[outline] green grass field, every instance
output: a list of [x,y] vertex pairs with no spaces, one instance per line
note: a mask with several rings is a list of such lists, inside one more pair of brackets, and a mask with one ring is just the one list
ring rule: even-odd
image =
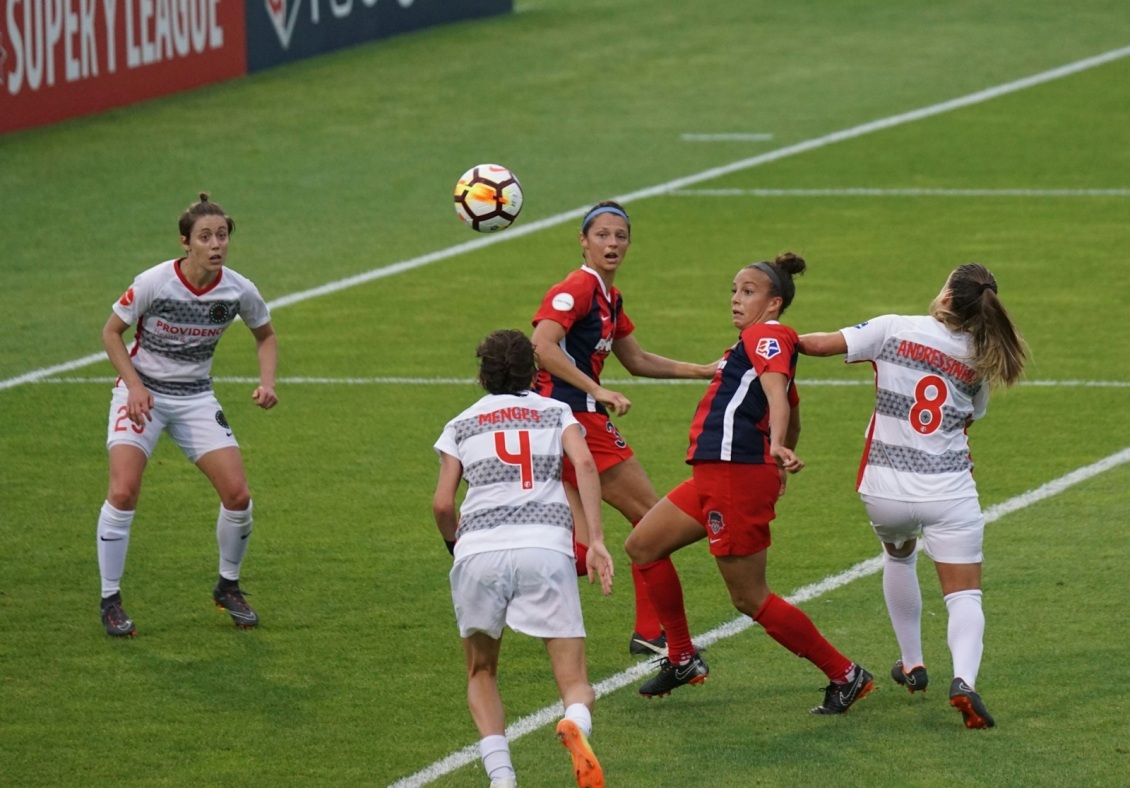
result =
[[[825,679],[753,628],[731,634],[737,616],[704,546],[678,553],[693,634],[712,633],[709,682],[648,703],[634,692],[640,665],[626,654],[633,614],[628,562],[621,552],[613,597],[583,585],[591,680],[602,687],[592,740],[612,785],[1121,785],[1130,771],[1123,664],[1130,415],[1130,266],[1130,55],[942,112],[944,103],[1130,46],[1130,21],[1120,0],[972,2],[822,2],[520,1],[513,16],[403,36],[199,91],[0,139],[1,256],[0,411],[0,783],[7,785],[486,785],[480,764],[453,766],[475,741],[446,577],[450,562],[430,518],[436,466],[431,446],[445,422],[476,397],[474,344],[494,327],[526,327],[546,288],[579,263],[575,211],[607,197],[626,197],[633,220],[634,247],[617,282],[647,350],[706,362],[733,342],[727,298],[738,267],[792,248],[811,265],[785,320],[800,331],[831,330],[887,312],[922,313],[954,265],[986,262],[1034,352],[1025,384],[994,397],[987,419],[970,431],[983,506],[995,515],[986,532],[986,647],[979,687],[999,727],[967,732],[946,702],[945,610],[928,559],[920,561],[930,692],[912,697],[886,677],[897,654],[876,573],[842,574],[879,554],[853,486],[871,399],[868,370],[829,360],[801,360],[805,471],[792,481],[775,526],[769,578],[780,595],[795,596],[832,643],[876,674],[878,690],[841,719],[810,717]],[[140,270],[178,254],[176,215],[206,189],[237,221],[229,262],[272,299],[282,358],[279,408],[264,414],[249,400],[255,368],[252,337],[237,325],[215,357],[216,389],[243,448],[255,499],[256,525],[242,580],[264,622],[256,632],[236,631],[208,598],[216,570],[214,493],[170,441],[150,461],[122,591],[140,635],[124,642],[105,637],[97,616],[96,518],[107,484],[104,442],[111,365],[68,363],[96,354],[110,306]],[[522,786],[572,786],[567,757],[541,719],[557,700],[541,644],[508,634],[500,678],[511,721],[525,721],[511,748]],[[703,386],[632,383],[615,362],[605,372],[636,404],[618,423],[662,493],[683,479],[687,425]],[[455,220],[448,194],[462,171],[485,160],[509,165],[522,179],[528,203],[514,228],[486,244]],[[432,253],[437,261],[320,296],[287,296]],[[686,141],[682,134],[772,135],[765,140]],[[605,515],[614,548],[628,528],[610,509]]]

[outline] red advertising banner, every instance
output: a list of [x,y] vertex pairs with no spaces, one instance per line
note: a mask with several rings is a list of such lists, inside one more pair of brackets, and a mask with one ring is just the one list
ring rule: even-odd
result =
[[247,71],[245,0],[2,0],[4,11],[0,19],[0,133],[46,124],[196,87],[241,75]]

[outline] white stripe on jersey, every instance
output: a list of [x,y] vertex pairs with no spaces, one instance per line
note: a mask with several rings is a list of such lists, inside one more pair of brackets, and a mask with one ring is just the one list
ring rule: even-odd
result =
[[989,387],[978,381],[970,360],[972,353],[969,335],[952,332],[933,317],[886,315],[853,327],[841,329],[847,344],[847,362],[872,361],[876,374],[876,400],[859,488],[859,493],[898,500],[941,500],[976,495],[965,425],[966,418],[979,418],[985,414]]
[[734,434],[734,420],[736,411],[744,402],[749,389],[758,378],[756,370],[752,368],[742,376],[740,383],[725,410],[722,439],[719,459],[723,461],[730,461],[732,457]]
[[526,547],[543,547],[573,556],[572,516],[561,479],[563,452],[561,434],[567,426],[579,424],[565,403],[530,392],[519,395],[487,395],[446,424],[434,447],[438,451],[460,460],[468,490],[461,505],[455,559],[478,552]]
[[168,260],[139,274],[128,291],[113,306],[114,312],[126,323],[137,326],[133,345],[130,351],[132,362],[148,388],[167,395],[190,395],[211,389],[210,369],[216,346],[224,332],[239,315],[251,329],[270,322],[269,310],[254,284],[245,277],[228,268],[223,268],[219,280],[204,292],[196,292],[187,285],[176,268],[178,260]]

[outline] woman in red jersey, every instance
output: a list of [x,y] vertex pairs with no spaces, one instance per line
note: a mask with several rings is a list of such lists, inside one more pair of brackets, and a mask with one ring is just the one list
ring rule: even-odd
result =
[[[621,205],[609,200],[592,207],[583,218],[579,239],[585,264],[549,290],[533,320],[533,341],[542,369],[535,383],[536,392],[568,403],[585,430],[587,443],[600,471],[602,497],[634,526],[659,499],[647,475],[609,416],[624,416],[633,404],[624,394],[601,386],[600,375],[605,360],[611,352],[632,375],[653,378],[711,378],[717,364],[697,364],[672,360],[644,350],[634,335],[634,325],[623,309],[623,298],[614,285],[615,276],[626,256],[631,243],[630,219]],[[637,572],[633,566],[636,607],[635,627],[630,643],[631,654],[647,654],[665,645],[664,634]],[[578,518],[576,540],[578,574],[584,574],[587,537],[582,518]],[[566,461],[563,478],[574,491],[577,482],[571,466]],[[679,581],[669,560],[665,562],[668,575]]]
[[777,322],[796,294],[793,278],[806,270],[805,260],[788,252],[771,261],[745,265],[735,276],[730,302],[733,323],[740,333],[737,343],[727,351],[692,420],[687,461],[692,467],[692,478],[674,489],[645,516],[627,540],[626,548],[634,566],[640,568],[668,638],[668,656],[661,661],[659,673],[639,688],[644,697],[664,696],[681,685],[702,683],[710,672],[691,642],[679,583],[651,583],[651,568],[677,550],[706,537],[735,607],[761,625],[776,642],[820,668],[829,679],[823,703],[810,711],[816,714],[840,714],[873,689],[873,675],[838,652],[820,633],[805,613],[772,592],[766,581],[766,563],[775,504],[784,487],[785,473],[798,473],[805,465],[794,452],[800,431],[799,402],[793,385],[798,354],[796,331]]

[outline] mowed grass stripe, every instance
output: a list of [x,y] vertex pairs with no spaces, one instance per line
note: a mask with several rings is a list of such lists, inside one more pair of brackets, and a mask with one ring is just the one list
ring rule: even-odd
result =
[[[1076,61],[1063,66],[933,105],[862,124],[718,167],[618,196],[613,199],[626,203],[675,192],[690,186],[838,143],[978,104],[1104,65],[1130,56],[1130,45]],[[526,236],[584,216],[587,205],[540,220],[512,227],[505,233],[486,236],[281,297],[267,302],[272,310],[327,295],[483,248],[493,244]],[[60,364],[38,369],[0,381],[0,391],[43,378],[94,364],[104,359],[104,353],[97,352]]]

